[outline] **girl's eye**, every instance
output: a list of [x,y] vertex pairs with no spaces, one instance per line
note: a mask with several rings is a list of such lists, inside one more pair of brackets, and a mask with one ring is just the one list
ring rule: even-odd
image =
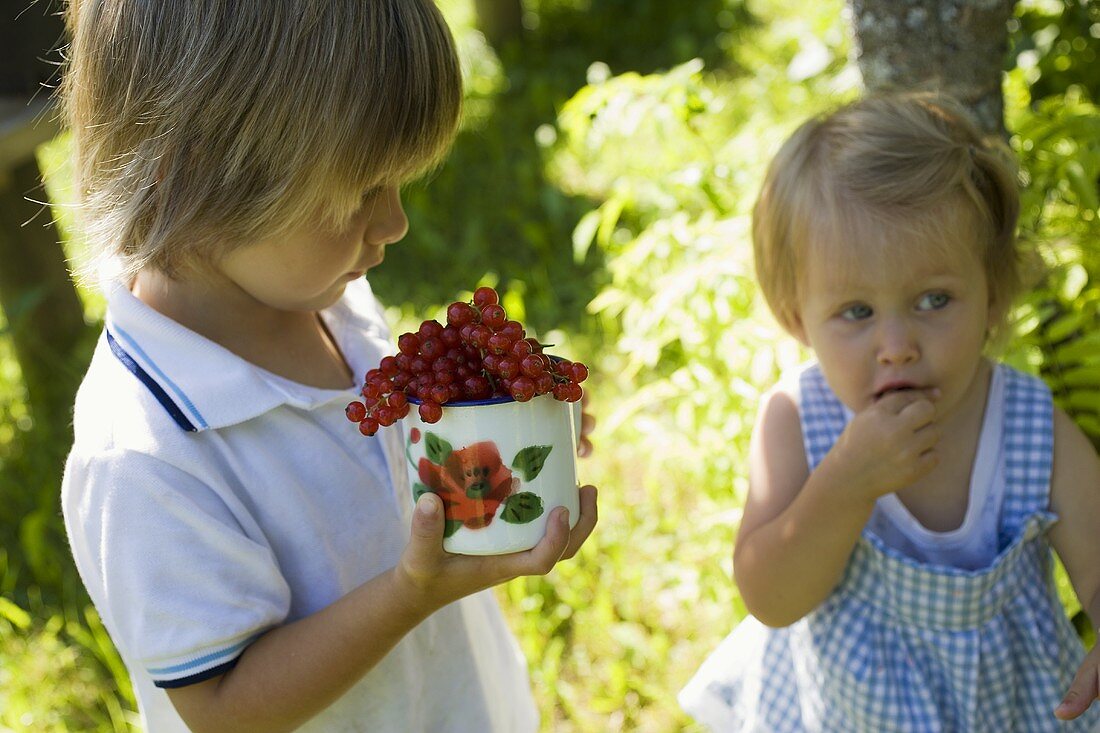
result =
[[870,317],[873,311],[867,304],[858,304],[850,306],[842,311],[840,315],[843,319],[852,321],[865,319]]
[[938,292],[923,294],[917,305],[917,310],[925,311],[928,310],[938,310],[943,308],[950,302],[951,298],[946,293]]

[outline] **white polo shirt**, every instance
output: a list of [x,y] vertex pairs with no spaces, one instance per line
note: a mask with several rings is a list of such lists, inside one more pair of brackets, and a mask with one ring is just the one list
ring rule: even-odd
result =
[[[75,403],[75,443],[67,462],[62,491],[63,515],[78,570],[131,674],[146,730],[152,733],[187,731],[162,688],[192,684],[227,671],[250,642],[267,630],[314,613],[396,564],[408,538],[412,506],[399,427],[384,429],[374,438],[364,438],[343,414],[356,390],[325,390],[298,384],[264,371],[146,306],[117,284],[109,291],[107,323]],[[532,732],[539,727],[524,661],[489,590],[444,607],[413,630],[342,698],[299,730],[308,731]],[[341,300],[321,314],[356,375],[362,375],[391,350],[390,337],[368,283],[352,283]]]

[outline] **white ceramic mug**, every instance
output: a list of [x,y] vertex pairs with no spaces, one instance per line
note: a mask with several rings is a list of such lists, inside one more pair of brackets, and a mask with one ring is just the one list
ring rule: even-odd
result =
[[407,464],[414,502],[423,492],[432,491],[443,499],[446,525],[443,547],[448,552],[471,555],[495,555],[530,549],[544,536],[548,516],[557,505],[568,508],[571,528],[579,516],[579,496],[576,473],[577,403],[561,402],[546,394],[522,403],[506,398],[444,404],[442,418],[436,423],[423,423],[414,403],[405,419]]

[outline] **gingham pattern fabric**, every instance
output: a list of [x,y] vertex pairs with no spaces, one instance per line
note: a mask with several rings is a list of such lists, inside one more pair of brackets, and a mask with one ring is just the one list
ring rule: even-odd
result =
[[[1048,510],[1052,444],[1052,402],[1042,381],[1006,368],[1004,444],[1006,486],[999,533],[1001,551],[989,567],[977,570],[925,565],[898,552],[865,529],[838,587],[816,610],[787,629],[768,629],[750,616],[715,651],[681,695],[684,708],[716,730],[761,733],[829,732],[834,733],[938,732],[1033,733],[1094,730],[1100,723],[1100,707],[1094,706],[1076,722],[1057,722],[1052,712],[1073,679],[1084,651],[1058,600],[1051,581],[1052,556],[1043,534],[1057,519]],[[821,461],[845,427],[846,413],[815,365],[802,372],[800,408],[806,453],[811,470]]]

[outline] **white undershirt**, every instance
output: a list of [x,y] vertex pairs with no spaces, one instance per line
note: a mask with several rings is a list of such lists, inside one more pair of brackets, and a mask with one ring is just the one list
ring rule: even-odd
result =
[[1000,511],[1003,499],[1004,474],[1002,440],[1004,421],[1004,387],[1003,366],[994,365],[978,447],[976,451],[970,480],[967,510],[963,522],[958,528],[944,532],[930,530],[921,524],[894,493],[879,497],[867,527],[889,546],[908,556],[927,564],[946,566],[972,570],[987,567],[998,554],[998,534]]

